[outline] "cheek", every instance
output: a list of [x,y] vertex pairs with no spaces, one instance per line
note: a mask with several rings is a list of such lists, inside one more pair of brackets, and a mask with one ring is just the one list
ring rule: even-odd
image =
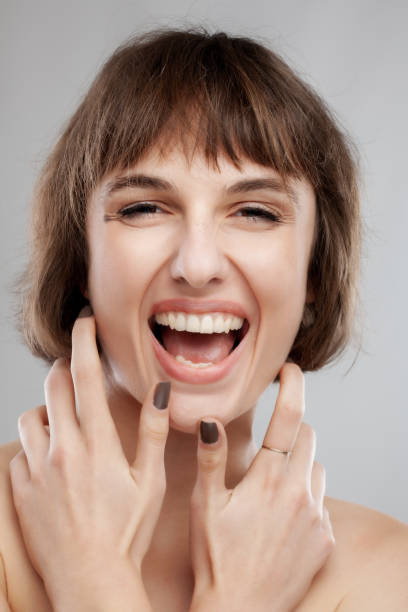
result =
[[119,234],[109,240],[99,240],[91,251],[89,277],[90,292],[94,301],[109,303],[115,302],[116,307],[127,306],[131,301],[134,306],[151,277],[151,272],[155,264],[152,255],[144,241],[131,236],[126,235],[122,232],[119,240]]
[[117,384],[127,389],[135,388],[146,391],[144,384],[146,379],[139,371],[130,370],[128,365],[138,361],[143,365],[139,323],[140,307],[144,295],[152,276],[152,263],[141,243],[125,235],[114,236],[112,231],[108,239],[98,238],[93,245],[90,241],[90,261],[88,283],[90,299],[97,317],[97,332],[107,362]]
[[307,261],[300,242],[296,240],[294,235],[284,234],[279,235],[275,234],[262,244],[258,242],[257,249],[246,250],[246,257],[242,261],[242,270],[246,277],[252,284],[253,293],[262,301],[261,313],[266,308],[275,310],[280,307],[290,310],[299,301],[303,300],[306,283],[307,267]]

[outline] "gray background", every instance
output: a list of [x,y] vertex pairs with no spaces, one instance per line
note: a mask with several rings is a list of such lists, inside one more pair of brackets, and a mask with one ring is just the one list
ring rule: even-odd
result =
[[[407,335],[407,185],[407,5],[406,1],[304,1],[177,0],[170,4],[157,0],[124,1],[94,0],[90,1],[0,0],[1,137],[1,257],[0,261],[2,404],[0,415],[0,444],[17,437],[17,415],[43,402],[43,382],[47,369],[22,346],[12,326],[10,284],[24,263],[28,208],[34,179],[63,121],[69,117],[103,60],[131,33],[162,25],[201,25],[264,38],[319,91],[335,111],[343,126],[353,135],[362,155],[364,177],[363,210],[368,229],[364,249],[362,286],[364,343],[354,366],[350,369],[357,352],[353,347],[334,365],[306,377],[306,420],[317,432],[317,459],[327,467],[327,494],[377,509],[408,523],[407,464]],[[255,423],[256,440],[261,444],[273,407],[277,388],[270,388],[261,397]]]

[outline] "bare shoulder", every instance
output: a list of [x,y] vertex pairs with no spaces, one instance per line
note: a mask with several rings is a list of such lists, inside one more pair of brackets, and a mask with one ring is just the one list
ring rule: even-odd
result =
[[11,485],[9,467],[10,461],[22,448],[20,440],[15,440],[0,446],[0,550],[3,569],[3,583],[2,588],[12,609],[16,612],[35,608],[39,612],[49,612],[51,608],[45,592],[43,582],[31,564],[24,542],[14,504]]
[[325,497],[325,505],[328,510],[333,525],[337,529],[337,533],[343,540],[347,535],[348,545],[353,552],[368,550],[373,546],[378,546],[383,544],[396,534],[408,534],[408,525],[393,517],[371,508],[362,505],[333,498]]
[[[301,605],[297,608],[297,612],[314,612],[332,610],[347,612],[366,610],[407,610],[408,605],[391,604],[388,608],[385,602],[378,608],[368,604],[368,594],[377,589],[383,593],[383,599],[389,590],[390,574],[394,571],[393,585],[400,583],[399,592],[404,591],[408,569],[408,525],[388,515],[368,507],[326,496],[325,505],[329,512],[336,544],[334,549],[326,563],[314,578],[308,593]],[[401,578],[405,575],[405,581]]]
[[19,451],[21,447],[20,441],[16,440],[0,446],[0,589],[8,600],[8,582],[7,577],[9,573],[6,564],[7,552],[10,546],[11,527],[14,521],[14,507],[12,501],[11,487],[9,481],[9,464],[11,460]]
[[[336,545],[326,563],[316,575],[305,598],[295,612],[328,612],[328,610],[346,612],[368,610],[377,610],[367,605],[363,597],[356,606],[351,599],[359,585],[367,584],[379,574],[382,575],[381,568],[384,564],[391,563],[398,566],[398,573],[407,575],[407,558],[408,526],[394,518],[378,511],[361,505],[325,496],[325,505],[328,510],[333,529]],[[407,610],[408,606],[399,608],[384,606],[380,609]]]
[[402,611],[408,610],[408,525],[389,515],[357,504],[326,498],[326,506],[329,511],[335,534],[336,541],[342,560],[352,571],[348,577],[348,584],[337,608],[338,612],[351,612],[359,610],[381,611],[385,610]]
[[0,552],[4,553],[4,548],[7,547],[10,533],[10,526],[16,522],[16,516],[13,500],[9,471],[9,464],[13,457],[21,450],[22,446],[19,439],[0,446]]
[[3,552],[3,548],[7,543],[4,539],[6,535],[3,531],[8,532],[10,528],[10,522],[14,522],[16,517],[15,514],[9,471],[9,464],[13,457],[21,450],[22,446],[19,440],[15,440],[0,446],[0,538],[1,536],[0,547]]
[[14,507],[9,471],[9,464],[13,457],[20,451],[22,447],[19,439],[0,446],[0,551],[4,556],[9,545],[12,527],[16,525],[16,515]]

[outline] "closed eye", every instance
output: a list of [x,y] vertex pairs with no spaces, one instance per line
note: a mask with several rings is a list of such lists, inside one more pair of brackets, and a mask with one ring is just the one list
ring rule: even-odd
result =
[[245,218],[252,218],[256,222],[260,218],[264,218],[273,222],[278,223],[282,220],[280,218],[278,215],[271,212],[263,208],[259,207],[242,207],[237,213],[246,212],[250,214]]
[[[119,210],[117,214],[105,214],[105,220],[117,218],[132,218],[144,216],[147,217],[152,217],[157,216],[157,211],[162,209],[156,204],[149,202],[142,202],[131,205]],[[282,218],[278,215],[262,207],[254,207],[247,206],[239,209],[236,214],[241,213],[244,218],[251,219],[252,222],[259,222],[259,220],[264,220],[276,223],[280,223]]]
[[129,217],[146,214],[148,216],[154,216],[151,211],[154,209],[159,209],[158,205],[147,202],[143,202],[135,205],[128,206],[117,213],[123,217]]

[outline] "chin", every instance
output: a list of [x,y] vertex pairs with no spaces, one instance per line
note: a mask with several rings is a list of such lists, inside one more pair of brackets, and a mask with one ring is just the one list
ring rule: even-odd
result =
[[174,389],[170,398],[169,413],[169,420],[170,428],[185,433],[197,435],[199,424],[202,419],[208,419],[213,417],[220,421],[225,428],[230,422],[237,418],[250,409],[250,406],[244,405],[240,402],[238,397],[230,393],[226,397],[221,393],[207,391],[200,394],[184,392],[184,393]]

